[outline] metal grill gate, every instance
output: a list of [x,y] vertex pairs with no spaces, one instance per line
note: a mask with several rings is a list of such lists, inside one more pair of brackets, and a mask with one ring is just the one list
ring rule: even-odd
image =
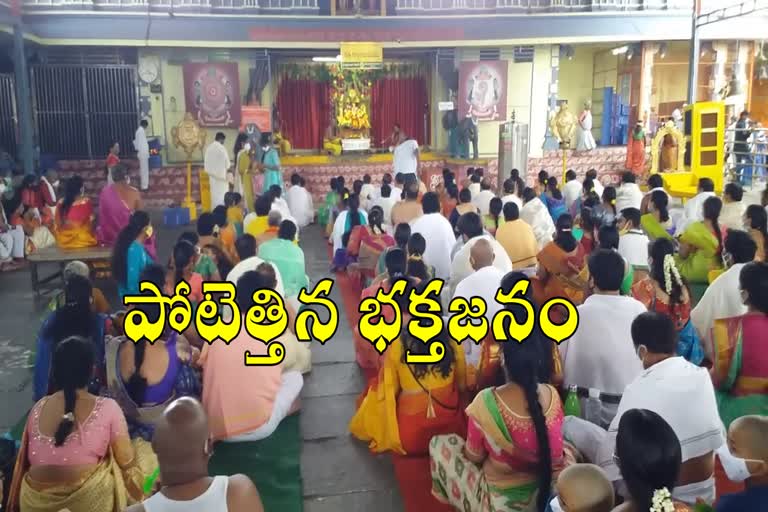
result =
[[33,93],[33,109],[41,152],[52,154],[59,158],[85,158],[98,159],[105,158],[112,142],[119,141],[123,155],[133,151],[132,142],[139,118],[139,107],[136,65],[39,65],[31,67],[31,86]]
[[0,74],[0,151],[7,151],[14,159],[17,155],[17,119],[15,95],[15,82],[13,74]]

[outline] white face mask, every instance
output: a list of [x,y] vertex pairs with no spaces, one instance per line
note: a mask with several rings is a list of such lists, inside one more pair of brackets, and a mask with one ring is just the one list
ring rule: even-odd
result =
[[556,496],[550,501],[549,505],[552,512],[564,512],[564,511],[560,503],[558,496]]
[[246,151],[250,151],[251,149],[251,145],[250,143],[246,143],[245,145],[244,143],[243,149]]
[[5,192],[7,187],[5,182],[3,181],[5,180],[0,180],[0,195],[4,194]]
[[263,152],[267,152],[270,148],[270,146],[266,145],[268,146],[262,146],[262,148]]
[[716,452],[720,460],[724,470],[729,480],[733,482],[742,482],[751,476],[745,459],[739,458],[731,454],[727,444],[723,444]]
[[60,184],[60,182],[61,181],[57,180],[56,181],[52,183],[52,186],[56,188],[58,188]]

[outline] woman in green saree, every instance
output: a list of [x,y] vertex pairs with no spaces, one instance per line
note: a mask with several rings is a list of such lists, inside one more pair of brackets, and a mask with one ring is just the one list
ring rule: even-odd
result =
[[655,190],[651,193],[648,208],[649,212],[641,216],[641,226],[651,241],[661,238],[673,239],[674,226],[670,218],[668,210],[669,197],[665,191],[661,190]]
[[551,342],[535,330],[533,335],[522,344],[503,343],[504,363],[508,382],[504,386],[487,388],[480,392],[466,411],[469,420],[467,441],[455,435],[433,436],[430,446],[431,469],[433,485],[432,493],[440,501],[461,510],[482,512],[542,510],[546,508],[554,476],[572,460],[562,437],[563,410],[561,401],[555,388],[549,384],[552,374]]
[[708,283],[708,275],[710,271],[722,268],[722,261],[723,233],[718,221],[722,206],[722,201],[714,196],[706,199],[703,206],[703,212],[704,220],[690,224],[679,238],[680,244],[677,264],[681,275],[690,283]]
[[319,225],[325,228],[331,223],[332,225],[334,211],[338,209],[338,205],[340,200],[340,196],[338,192],[338,185],[336,177],[330,179],[330,190],[327,192],[324,203],[318,208],[318,221]]

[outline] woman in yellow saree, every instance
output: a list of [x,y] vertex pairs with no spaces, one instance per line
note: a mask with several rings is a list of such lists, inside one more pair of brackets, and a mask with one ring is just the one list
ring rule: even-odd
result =
[[552,483],[558,472],[574,461],[563,440],[562,427],[564,416],[562,404],[556,388],[549,383],[552,371],[550,358],[546,357],[552,342],[539,333],[521,344],[508,342],[503,344],[504,364],[507,381],[505,385],[483,389],[466,410],[469,421],[466,441],[455,435],[433,437],[430,444],[431,471],[433,484],[432,493],[440,501],[457,509],[481,512],[542,511],[546,509]]
[[[428,454],[430,439],[435,435],[455,433],[463,435],[465,427],[461,397],[466,388],[466,371],[464,351],[450,337],[445,329],[427,344],[415,338],[404,328],[399,338],[390,344],[383,356],[384,360],[377,379],[370,387],[349,425],[351,434],[362,441],[369,442],[369,448],[374,452],[390,451],[401,454],[424,455]],[[436,363],[422,364],[410,364],[406,362],[406,354],[429,355],[431,344],[441,342],[444,347],[444,357]],[[407,311],[407,299],[401,299],[401,311]],[[407,315],[403,315],[403,326],[407,325]]]
[[674,226],[670,218],[668,210],[669,197],[664,190],[654,190],[650,195],[648,206],[649,213],[642,215],[641,220],[641,226],[651,241],[660,238],[672,239],[674,231]]
[[680,244],[678,257],[676,259],[679,270],[684,279],[690,283],[708,283],[708,275],[710,271],[722,269],[722,252],[724,235],[719,225],[718,220],[722,206],[722,201],[714,196],[706,199],[703,206],[704,220],[693,223],[687,227],[679,239]]
[[27,421],[9,495],[9,509],[15,512],[59,512],[64,509],[75,512],[105,511],[122,512],[126,506],[145,499],[144,480],[158,468],[157,459],[148,443],[142,441],[130,442],[125,418],[116,401],[88,394],[87,389],[94,357],[90,343],[82,337],[72,337],[59,342],[54,357],[54,379],[61,390],[38,401],[31,411]]
[[93,224],[95,219],[93,207],[90,199],[84,196],[83,181],[80,176],[74,176],[66,181],[64,197],[58,203],[55,216],[55,236],[58,246],[63,249],[78,249],[96,246],[98,242],[94,233]]
[[583,302],[586,283],[578,277],[585,265],[586,253],[583,246],[577,242],[572,233],[573,226],[571,214],[562,214],[556,222],[556,235],[554,240],[546,245],[537,256],[539,264],[538,279],[532,282],[534,286],[534,296],[537,303],[542,304],[555,297],[564,297],[577,305]]
[[251,169],[252,160],[251,155],[251,145],[245,133],[239,133],[234,148],[234,152],[236,159],[236,164],[237,175],[234,185],[234,192],[240,193],[249,209],[253,207],[254,201],[254,191],[253,176],[256,174]]

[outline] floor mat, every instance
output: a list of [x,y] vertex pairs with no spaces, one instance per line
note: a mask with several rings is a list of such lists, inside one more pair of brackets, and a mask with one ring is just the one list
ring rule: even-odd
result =
[[214,475],[230,475],[241,473],[251,478],[259,491],[265,511],[302,512],[303,506],[302,478],[300,468],[300,458],[302,442],[299,424],[299,414],[285,418],[274,433],[267,439],[261,441],[234,443],[216,443],[209,465],[209,474]]
[[405,512],[450,512],[454,510],[451,506],[441,503],[432,496],[431,491],[432,486],[429,457],[424,455],[420,457],[392,455],[394,469]]

